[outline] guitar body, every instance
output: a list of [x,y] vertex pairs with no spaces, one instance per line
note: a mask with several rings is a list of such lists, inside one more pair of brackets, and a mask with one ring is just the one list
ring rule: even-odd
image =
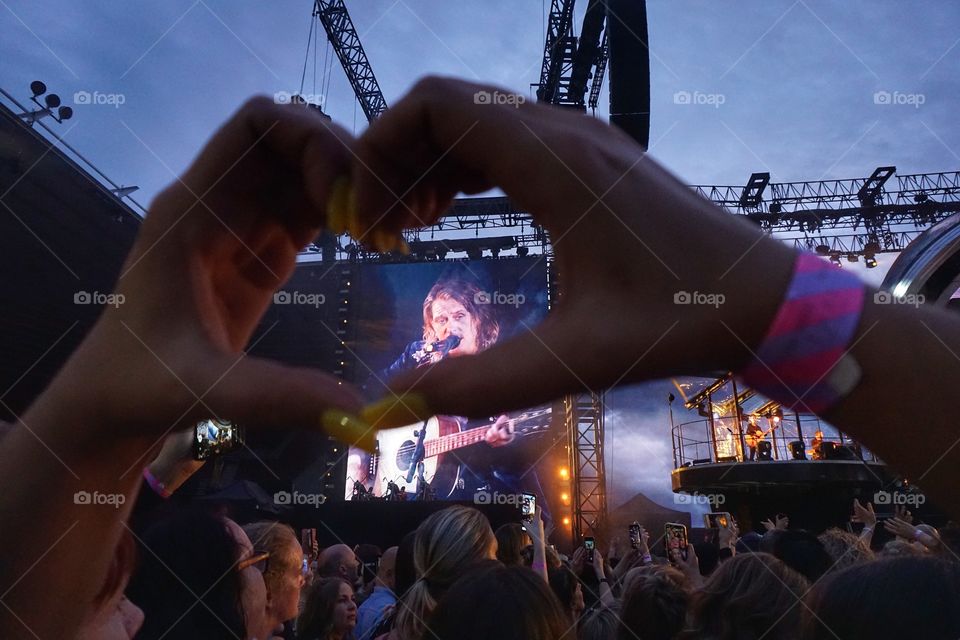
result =
[[[424,445],[423,460],[423,476],[430,485],[436,499],[449,499],[460,486],[462,479],[462,469],[457,450],[482,443],[491,423],[464,428],[457,419],[447,416],[435,416],[422,423],[378,432],[377,437],[379,455],[374,455],[371,461],[372,476],[374,480],[372,492],[375,497],[382,497],[386,494],[388,481],[393,481],[400,488],[405,488],[407,495],[415,495],[417,487],[417,469],[408,474],[414,462],[418,441],[422,440]],[[550,407],[525,412],[508,420],[516,437],[533,435],[549,430],[551,411]],[[425,430],[422,439],[419,432]]]
[[[425,422],[414,425],[379,431],[377,435],[378,447],[380,455],[377,461],[373,491],[375,497],[383,497],[387,490],[387,480],[392,480],[400,487],[405,487],[408,495],[415,494],[417,486],[416,469],[412,481],[407,483],[407,475],[411,465],[418,438],[416,434],[422,428],[426,428],[425,441],[434,440],[440,437],[460,432],[460,425],[456,419],[445,416],[434,416]],[[449,453],[425,458],[423,476],[429,482],[438,499],[448,499],[456,488],[460,477],[460,466],[455,460],[449,464],[446,458],[453,456]]]

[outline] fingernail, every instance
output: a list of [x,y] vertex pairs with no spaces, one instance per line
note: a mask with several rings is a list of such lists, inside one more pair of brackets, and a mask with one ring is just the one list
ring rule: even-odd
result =
[[421,394],[417,393],[409,393],[398,395],[391,395],[364,407],[360,413],[361,419],[378,429],[383,429],[404,426],[428,419],[434,414]]
[[327,203],[326,214],[326,226],[333,234],[340,235],[346,230],[346,219],[348,206],[349,194],[351,190],[349,177],[345,176],[341,176],[334,181]]
[[330,435],[344,442],[354,445],[371,452],[375,450],[376,446],[375,430],[367,423],[356,416],[334,409],[328,409],[321,415],[321,423],[325,431]]

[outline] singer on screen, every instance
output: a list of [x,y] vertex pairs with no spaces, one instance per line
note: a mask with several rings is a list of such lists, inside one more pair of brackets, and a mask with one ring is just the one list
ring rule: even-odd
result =
[[[383,380],[402,371],[438,362],[444,358],[476,354],[495,344],[500,334],[500,327],[488,294],[473,282],[458,278],[450,278],[437,281],[425,297],[423,305],[423,328],[422,339],[409,343],[404,351],[383,373]],[[488,430],[485,441],[492,446],[501,446],[512,442],[514,435],[506,416],[500,416]]]

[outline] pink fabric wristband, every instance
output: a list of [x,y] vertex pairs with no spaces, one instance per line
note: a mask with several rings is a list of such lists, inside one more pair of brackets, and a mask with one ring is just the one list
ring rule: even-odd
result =
[[165,499],[169,498],[172,494],[166,489],[165,485],[153,476],[148,467],[143,468],[143,477],[152,490],[160,496]]
[[849,394],[860,381],[861,371],[858,362],[847,352],[854,336],[862,314],[865,296],[865,285],[856,277],[812,254],[800,253],[796,261],[792,278],[785,297],[763,341],[755,351],[755,357],[740,374],[744,382],[766,396],[796,411],[822,414]]

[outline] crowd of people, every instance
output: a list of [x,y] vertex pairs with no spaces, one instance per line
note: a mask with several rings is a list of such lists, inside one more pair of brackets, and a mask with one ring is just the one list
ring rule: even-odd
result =
[[[957,638],[960,632],[960,569],[954,528],[934,529],[903,512],[882,525],[898,538],[875,551],[869,541],[878,524],[869,505],[853,505],[861,533],[795,531],[782,516],[765,532],[740,533],[731,522],[710,541],[671,549],[670,558],[656,558],[641,534],[639,548],[577,549],[566,558],[551,548],[539,515],[525,529],[494,532],[483,513],[461,505],[439,510],[385,552],[344,545],[305,551],[292,530],[275,522],[237,523],[220,514],[187,509],[147,518],[145,502],[165,498],[189,471],[168,460],[170,433],[216,415],[262,430],[315,428],[372,451],[375,429],[405,425],[435,414],[481,417],[541,404],[569,393],[679,374],[731,371],[752,379],[765,396],[820,416],[867,446],[903,475],[921,480],[925,495],[956,519],[960,456],[947,402],[960,372],[952,344],[960,344],[960,324],[944,310],[875,303],[866,286],[717,209],[666,172],[623,133],[581,115],[534,104],[486,104],[475,97],[494,88],[445,79],[427,79],[356,138],[306,108],[253,99],[220,129],[187,172],[154,200],[117,284],[125,304],[108,307],[48,387],[0,438],[0,638],[204,638],[267,639],[284,632],[302,640],[368,638],[392,640],[607,638]],[[321,372],[243,355],[276,290],[294,271],[297,253],[324,228],[349,232],[371,249],[388,250],[402,229],[433,224],[458,192],[474,193],[499,186],[550,233],[562,298],[542,325],[482,353],[398,374],[385,398],[365,408],[355,387]],[[722,293],[725,305],[675,305],[677,290]],[[923,438],[903,438],[917,423],[916,406],[925,412]],[[891,377],[891,367],[912,373]]]
[[782,515],[763,522],[766,531],[741,534],[733,519],[703,540],[655,556],[650,547],[660,548],[643,527],[634,542],[612,535],[605,553],[579,545],[570,556],[560,554],[549,541],[538,513],[531,524],[507,523],[494,531],[485,515],[473,508],[455,504],[438,510],[387,550],[365,544],[305,548],[291,527],[278,522],[258,521],[241,527],[222,515],[196,510],[181,511],[123,539],[108,580],[80,637],[85,639],[254,638],[269,640],[449,640],[459,639],[626,640],[748,639],[957,638],[960,634],[960,527],[949,525],[941,530],[913,521],[913,514],[901,508],[882,525],[893,538],[876,549],[871,541],[879,522],[871,504],[854,501],[850,527],[814,533],[789,527],[789,518]]

